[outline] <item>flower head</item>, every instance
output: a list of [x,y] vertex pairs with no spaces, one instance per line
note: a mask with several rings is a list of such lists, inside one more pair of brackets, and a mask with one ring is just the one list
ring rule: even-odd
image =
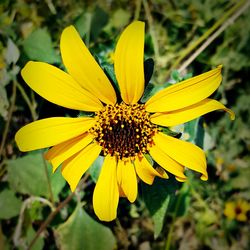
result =
[[239,199],[240,200],[235,201],[227,202],[225,206],[224,212],[225,216],[229,218],[230,220],[234,220],[243,221],[241,222],[247,221],[247,214],[250,210],[250,205],[247,201]]
[[[140,102],[144,89],[144,23],[136,20],[124,30],[119,39],[115,50],[114,61],[114,69],[119,88],[122,101],[118,102],[115,90],[105,74],[90,53],[73,26],[67,27],[62,33],[60,47],[63,61],[68,73],[46,63],[38,62],[28,62],[21,73],[23,78],[32,89],[47,100],[61,106],[72,109],[95,112],[95,117],[84,117],[70,118],[60,117],[38,120],[23,127],[16,134],[16,142],[21,151],[28,151],[42,148],[51,147],[44,157],[51,162],[54,171],[62,164],[62,174],[69,184],[72,191],[74,191],[81,177],[100,154],[106,156],[93,195],[93,204],[95,212],[101,220],[109,221],[115,219],[118,204],[119,196],[126,196],[130,202],[134,202],[137,196],[137,176],[147,184],[152,184],[155,177],[168,178],[167,172],[174,174],[178,181],[185,181],[184,167],[200,172],[202,180],[207,180],[206,161],[204,153],[200,148],[192,144],[164,134],[161,130],[162,126],[171,127],[189,121],[209,112],[221,109],[227,111],[234,118],[233,112],[217,101],[207,98],[217,89],[221,82],[221,66],[208,72],[184,81],[162,90],[152,97],[145,103]],[[150,155],[163,169],[154,168],[145,156]]]

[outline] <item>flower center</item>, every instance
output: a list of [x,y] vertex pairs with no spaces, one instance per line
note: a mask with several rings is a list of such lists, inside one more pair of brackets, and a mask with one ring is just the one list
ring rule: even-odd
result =
[[236,215],[243,213],[242,212],[242,211],[241,207],[237,206],[236,205],[235,211]]
[[152,138],[158,130],[156,125],[152,124],[150,121],[149,113],[146,112],[144,105],[140,104],[127,105],[124,103],[114,105],[108,105],[102,110],[96,113],[96,117],[97,121],[94,127],[89,131],[95,135],[95,140],[102,146],[104,155],[111,154],[109,155],[116,156],[121,159],[135,156],[142,153],[146,153],[149,147],[154,143]]

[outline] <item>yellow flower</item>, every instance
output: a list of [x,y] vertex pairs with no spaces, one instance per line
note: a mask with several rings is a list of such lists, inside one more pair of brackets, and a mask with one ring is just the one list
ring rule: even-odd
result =
[[[200,148],[190,143],[169,136],[161,132],[160,126],[174,126],[189,121],[209,112],[220,109],[227,111],[234,118],[233,112],[217,101],[207,98],[217,89],[221,82],[221,66],[208,72],[184,81],[162,90],[152,97],[145,104],[139,103],[144,91],[144,23],[136,20],[124,30],[119,39],[115,50],[114,61],[114,70],[119,86],[122,101],[118,102],[114,88],[102,70],[92,56],[73,26],[68,27],[62,32],[60,44],[62,59],[68,73],[46,63],[40,62],[28,62],[21,72],[23,78],[30,87],[41,96],[51,102],[64,107],[72,109],[95,112],[95,117],[82,117],[74,118],[58,117],[39,120],[25,126],[18,131],[15,138],[20,151],[29,151],[48,147],[52,147],[45,155],[46,159],[51,162],[54,172],[62,163],[62,174],[69,184],[72,191],[74,191],[81,177],[101,153],[105,158],[93,195],[93,202],[94,210],[100,220],[109,221],[116,218],[119,196],[126,196],[130,202],[134,202],[137,196],[137,176],[147,184],[152,184],[155,176],[168,178],[167,172],[172,173],[178,181],[185,181],[184,167],[200,172],[202,180],[207,180],[206,161],[204,153]],[[165,170],[154,168],[144,155],[148,154]]]
[[241,200],[239,200],[232,202],[227,202],[225,206],[224,212],[225,216],[226,216],[231,220],[235,219],[239,221],[247,221],[247,212],[250,211],[250,204],[246,201],[239,199]]

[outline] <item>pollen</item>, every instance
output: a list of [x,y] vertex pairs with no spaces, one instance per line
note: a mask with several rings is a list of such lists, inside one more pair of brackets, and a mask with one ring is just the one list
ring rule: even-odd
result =
[[149,147],[153,145],[153,137],[158,131],[157,126],[150,122],[150,117],[143,104],[138,104],[128,105],[124,103],[113,105],[107,105],[103,110],[96,112],[96,124],[90,129],[90,133],[92,133],[95,137],[95,139],[100,146],[102,146],[104,155],[110,154],[112,156],[116,156],[120,159],[124,160],[128,158],[132,158],[139,154],[146,153],[148,152]]

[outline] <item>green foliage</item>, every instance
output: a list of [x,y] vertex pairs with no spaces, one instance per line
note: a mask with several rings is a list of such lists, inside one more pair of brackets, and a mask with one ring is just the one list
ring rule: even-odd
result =
[[55,231],[55,233],[58,243],[60,249],[65,250],[72,250],[70,249],[79,250],[83,249],[90,250],[101,249],[106,250],[110,250],[114,249],[115,245],[115,239],[110,229],[98,223],[91,218],[83,209],[81,204],[78,204],[74,211],[65,223],[61,224]]
[[30,34],[23,42],[23,47],[24,51],[30,60],[34,60],[41,61],[49,63],[59,63],[60,59],[59,55],[55,52],[50,35],[46,29],[37,29],[37,30]]
[[90,170],[88,170],[93,181],[96,183],[98,179],[101,169],[104,159],[104,157],[103,156],[99,156],[94,162],[90,168],[88,169]]
[[15,193],[13,190],[5,189],[0,194],[0,219],[9,219],[18,215],[20,211],[21,205],[22,203],[20,199],[16,197]]
[[173,196],[178,187],[178,185],[174,178],[166,179],[168,180],[157,178],[156,177],[154,183],[152,186],[142,183],[141,182],[142,194],[143,198],[145,202],[145,204],[151,215],[154,222],[154,235],[156,239],[160,234],[162,230],[164,223],[167,210],[170,200],[171,196]]
[[[165,128],[163,132],[198,145],[205,150],[208,161],[209,182],[203,182],[191,171],[187,171],[188,183],[181,184],[172,178],[165,180],[156,178],[152,186],[140,183],[142,198],[131,204],[124,199],[120,199],[119,210],[120,217],[114,222],[102,224],[98,221],[93,220],[92,196],[95,183],[98,178],[103,161],[103,156],[99,156],[88,171],[91,177],[82,190],[77,189],[72,199],[63,206],[39,236],[32,249],[104,249],[163,249],[167,238],[172,229],[171,249],[249,249],[249,222],[230,221],[223,213],[226,202],[241,199],[249,201],[250,193],[249,181],[250,117],[249,61],[250,45],[250,37],[249,8],[194,60],[182,73],[178,69],[181,65],[198,47],[192,51],[171,71],[172,66],[194,42],[203,35],[232,7],[242,1],[189,0],[185,1],[136,1],[129,3],[125,1],[107,1],[81,2],[68,0],[62,1],[49,1],[5,0],[0,3],[0,28],[1,32],[0,53],[0,146],[5,126],[8,130],[0,157],[0,220],[0,249],[26,249],[34,238],[37,231],[52,211],[63,203],[71,192],[61,175],[60,168],[52,175],[51,165],[45,167],[41,152],[35,152],[21,156],[14,142],[14,135],[19,128],[32,121],[28,107],[40,118],[54,116],[77,116],[78,114],[47,103],[32,92],[22,81],[20,70],[28,60],[36,60],[58,65],[62,67],[59,51],[60,34],[65,27],[73,24],[107,75],[114,84],[117,94],[120,90],[115,75],[111,54],[114,50],[116,40],[124,27],[134,19],[144,20],[146,24],[145,47],[145,58],[154,58],[145,61],[145,91],[140,101],[144,103],[153,95],[166,87],[206,71],[219,64],[223,64],[223,82],[214,97],[236,112],[236,120],[232,123],[223,112],[214,112],[201,118],[173,128]],[[23,93],[18,87],[12,114],[9,119],[14,81],[23,87]],[[80,116],[93,116],[92,112],[80,112]],[[148,3],[150,15],[146,12],[145,3]],[[21,205],[26,205],[24,212],[20,211]],[[52,188],[53,201],[49,189],[49,183]],[[49,178],[48,184],[45,168],[48,172]],[[86,202],[84,209],[79,205]],[[19,217],[23,223],[18,225]]]
[[64,185],[65,185],[65,181],[58,170],[55,174],[52,174],[51,167],[46,165],[44,166],[45,162],[43,159],[43,154],[39,152],[20,157],[14,160],[8,161],[8,180],[12,189],[19,193],[32,195],[39,196],[43,196],[49,198],[50,194],[48,187],[48,183],[45,171],[44,171],[45,166],[48,169],[49,177],[53,194],[56,200],[58,199],[58,195],[61,191]]

